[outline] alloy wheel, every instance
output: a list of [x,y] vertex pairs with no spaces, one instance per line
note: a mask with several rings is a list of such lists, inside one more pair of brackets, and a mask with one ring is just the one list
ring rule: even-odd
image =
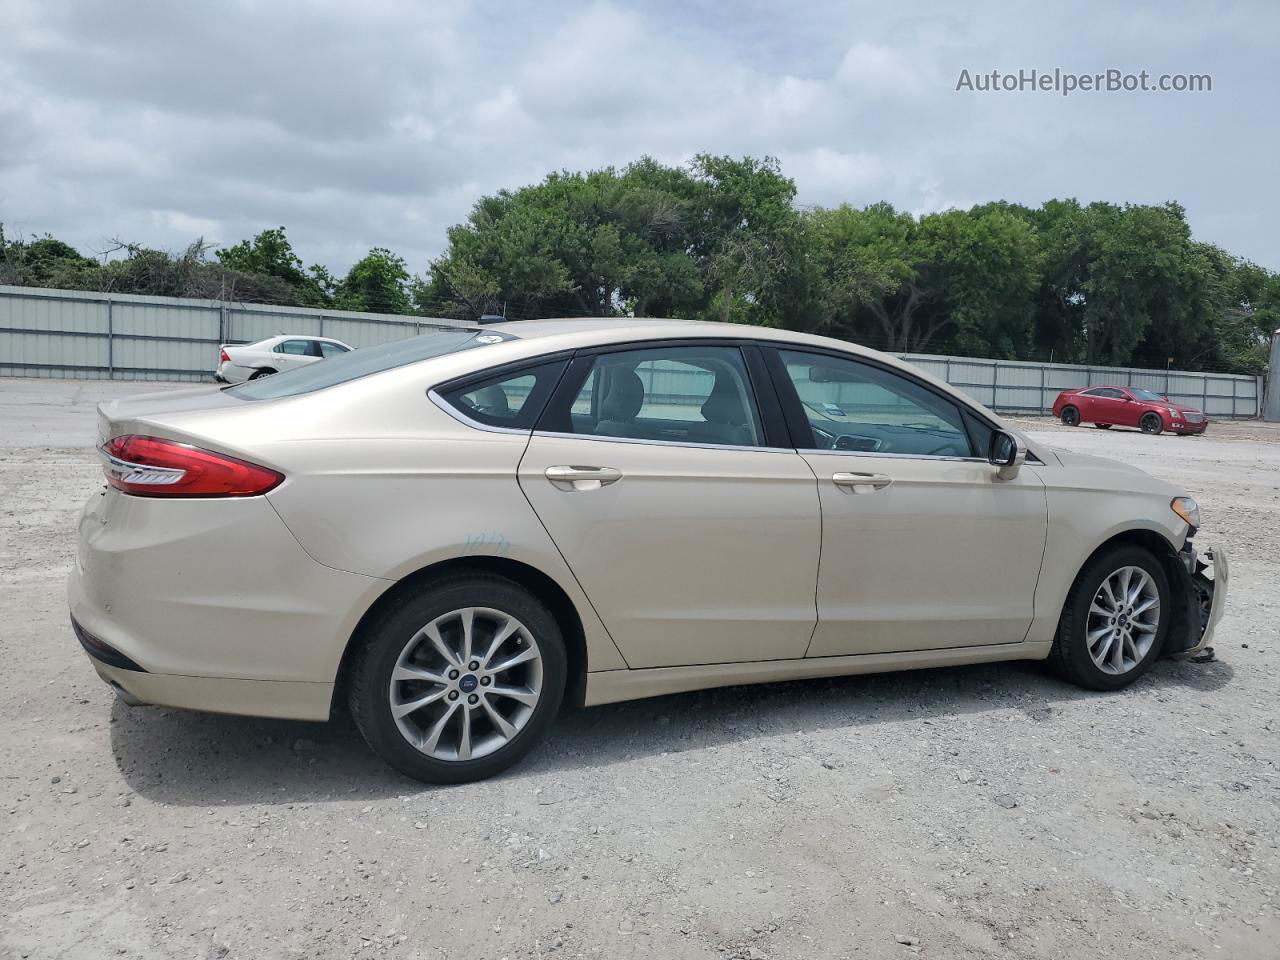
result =
[[1142,432],[1150,434],[1159,434],[1162,430],[1163,425],[1159,415],[1155,413],[1148,413],[1141,418],[1140,427]]
[[403,647],[390,678],[390,711],[403,738],[419,751],[437,760],[464,761],[486,757],[510,743],[530,721],[539,701],[543,682],[543,655],[533,634],[517,619],[496,609],[468,606],[439,616],[419,629]]
[[1149,573],[1137,566],[1124,566],[1104,578],[1089,607],[1086,629],[1086,643],[1094,664],[1106,674],[1123,675],[1136,667],[1146,657],[1154,642],[1160,625],[1160,601],[1158,587]]
[[1062,411],[1061,419],[1065,426],[1075,426],[1079,424],[1080,420],[1079,412],[1074,407],[1069,407]]

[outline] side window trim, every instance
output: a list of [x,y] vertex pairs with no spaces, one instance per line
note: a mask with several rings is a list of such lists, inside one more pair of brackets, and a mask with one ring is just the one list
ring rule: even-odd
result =
[[[637,341],[578,349],[532,430],[538,435],[568,439],[583,439],[607,442],[657,445],[700,449],[796,453],[787,436],[779,432],[786,427],[776,415],[767,415],[763,405],[770,399],[777,400],[771,383],[764,383],[760,357],[752,355],[757,346],[754,342],[715,338],[680,339]],[[642,352],[665,348],[676,349],[690,347],[711,347],[738,350],[747,374],[749,397],[762,428],[763,442],[758,445],[739,445],[587,434],[573,432],[570,409],[594,367],[597,357],[628,352]]]
[[[966,413],[997,430],[1001,429],[957,399],[936,389],[931,385],[913,376],[909,372],[877,362],[871,358],[800,344],[779,341],[760,344],[776,392],[782,405],[787,424],[796,443],[797,452],[831,454],[846,456],[988,463],[988,459],[981,455],[965,457],[945,455],[830,449],[826,449],[816,446],[812,430],[795,386],[780,355],[780,351],[787,350],[861,363],[887,373],[903,377],[915,386],[954,406],[962,424]],[[966,424],[964,431],[972,449],[974,443]]]

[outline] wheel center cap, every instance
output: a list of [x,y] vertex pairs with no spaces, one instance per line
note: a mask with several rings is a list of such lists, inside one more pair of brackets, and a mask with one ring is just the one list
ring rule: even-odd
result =
[[467,674],[462,676],[458,683],[459,689],[464,693],[471,693],[478,687],[478,678],[473,674]]
[[1129,618],[1127,614],[1122,614],[1119,619],[1120,624],[1126,624]]

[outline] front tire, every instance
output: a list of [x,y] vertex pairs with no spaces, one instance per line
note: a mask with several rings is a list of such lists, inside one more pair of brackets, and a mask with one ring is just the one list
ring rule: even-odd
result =
[[1149,551],[1137,546],[1122,545],[1102,553],[1083,569],[1068,595],[1050,655],[1050,663],[1060,675],[1078,685],[1092,690],[1115,690],[1126,686],[1144,674],[1159,656],[1165,642],[1173,612],[1171,588],[1161,564]]
[[447,581],[393,601],[368,628],[351,670],[349,703],[356,725],[374,752],[406,776],[428,783],[462,783],[487,778],[515,764],[547,735],[563,697],[568,670],[563,636],[554,617],[538,599],[513,581],[491,575],[475,575]]
[[1140,428],[1143,433],[1154,435],[1161,434],[1164,428],[1162,419],[1159,414],[1152,412],[1145,413],[1140,421]]
[[1067,406],[1062,409],[1060,416],[1061,422],[1068,427],[1074,427],[1079,425],[1080,421],[1080,414],[1078,409],[1073,406]]

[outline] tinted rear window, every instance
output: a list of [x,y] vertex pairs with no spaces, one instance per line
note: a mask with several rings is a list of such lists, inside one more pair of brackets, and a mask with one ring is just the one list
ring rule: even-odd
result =
[[434,332],[408,339],[350,351],[314,364],[229,387],[223,392],[244,400],[268,400],[305,394],[406,365],[487,344],[516,339],[508,334],[467,329]]

